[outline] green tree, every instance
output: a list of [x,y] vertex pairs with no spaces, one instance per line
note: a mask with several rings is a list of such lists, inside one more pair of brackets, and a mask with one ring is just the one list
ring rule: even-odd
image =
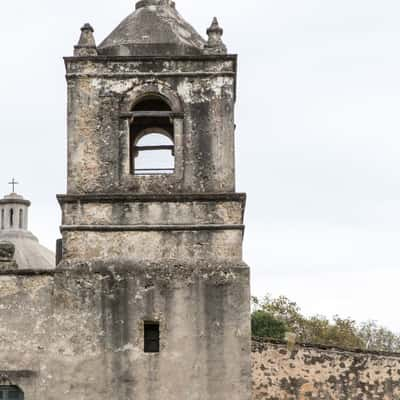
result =
[[294,302],[283,296],[275,298],[268,295],[261,299],[253,297],[253,305],[252,326],[254,335],[263,337],[281,338],[287,333],[293,333],[297,336],[297,341],[302,342],[336,346],[346,348],[356,348],[381,351],[400,352],[400,336],[383,327],[372,321],[365,322],[359,325],[351,318],[342,318],[338,316],[334,316],[332,320],[320,315],[309,317],[303,315],[299,306]]
[[301,314],[299,306],[284,296],[280,296],[276,298],[272,298],[271,296],[267,295],[259,302],[259,307],[264,311],[270,314],[275,318],[279,320],[284,322],[289,332],[294,333],[299,337],[302,337],[304,332],[305,326],[305,318]]
[[285,336],[286,330],[286,326],[284,322],[275,318],[275,317],[268,313],[262,310],[257,310],[252,313],[251,320],[252,335],[256,337],[264,337],[278,339],[282,340]]
[[330,324],[329,320],[325,317],[316,315],[308,319],[304,319],[304,326],[302,331],[302,335],[300,335],[298,339],[303,342],[310,343],[322,344],[326,344],[327,337],[329,336]]
[[314,316],[306,320],[305,337],[301,338],[305,342],[315,343],[335,346],[347,348],[364,348],[365,344],[358,332],[357,326],[355,321],[349,318],[343,319],[337,316],[333,317],[333,322],[330,322],[325,316]]

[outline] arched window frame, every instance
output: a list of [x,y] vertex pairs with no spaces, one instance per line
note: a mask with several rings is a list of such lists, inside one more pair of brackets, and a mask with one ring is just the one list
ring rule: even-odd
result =
[[[122,185],[130,186],[138,183],[144,180],[149,184],[153,183],[157,185],[164,183],[174,184],[183,179],[183,169],[184,165],[183,158],[183,146],[184,116],[182,103],[178,95],[169,85],[164,82],[158,80],[133,87],[132,90],[124,94],[120,104],[120,126],[121,132],[120,137],[121,173],[120,177]],[[131,158],[132,153],[131,126],[131,122],[134,106],[148,96],[158,96],[163,99],[170,107],[171,121],[173,125],[174,140],[175,169],[173,174],[140,176],[133,174]]]

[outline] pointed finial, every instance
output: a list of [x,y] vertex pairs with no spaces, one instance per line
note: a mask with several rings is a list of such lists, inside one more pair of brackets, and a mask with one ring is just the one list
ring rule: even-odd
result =
[[168,6],[174,8],[175,8],[175,2],[172,0],[141,0],[136,3],[136,9],[137,9],[149,6]]
[[93,34],[94,30],[92,26],[87,22],[81,29],[81,33],[80,38],[78,44],[74,48],[74,56],[94,56],[98,55],[95,39]]
[[207,30],[207,35],[210,35],[210,33],[216,33],[220,36],[224,35],[223,34],[223,30],[219,25],[219,23],[217,17],[214,17],[211,25]]
[[214,17],[211,26],[207,29],[208,41],[205,48],[207,54],[227,54],[227,49],[225,45],[222,40],[223,30],[219,25],[218,21],[216,17]]

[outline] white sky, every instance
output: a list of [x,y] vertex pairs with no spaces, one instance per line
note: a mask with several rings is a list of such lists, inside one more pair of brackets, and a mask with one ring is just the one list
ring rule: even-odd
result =
[[[338,314],[359,320],[374,319],[400,332],[400,322],[396,310],[400,277],[399,229],[400,225],[400,123],[399,119],[400,99],[400,4],[398,0],[218,0],[176,0],[179,12],[203,34],[215,15],[219,17],[230,52],[239,54],[239,79],[237,113],[237,162],[238,190],[248,192],[246,220],[245,258],[252,268],[253,294],[283,294],[298,302],[306,313]],[[20,181],[19,191],[32,200],[31,229],[51,250],[59,234],[60,214],[55,194],[65,192],[66,146],[65,112],[66,94],[62,56],[71,55],[84,22],[92,22],[98,43],[134,8],[134,0],[23,1],[2,3],[0,18],[1,44],[0,83],[0,192],[10,192],[7,183],[13,175]]]

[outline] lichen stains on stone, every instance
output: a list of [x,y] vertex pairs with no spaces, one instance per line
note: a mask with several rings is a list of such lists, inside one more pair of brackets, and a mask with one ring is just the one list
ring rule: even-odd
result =
[[308,399],[353,400],[387,399],[396,400],[400,399],[400,355],[379,354],[354,352],[339,349],[297,345],[294,351],[288,353],[286,344],[277,342],[263,342],[255,341],[253,345],[252,359],[253,363],[253,400],[272,400],[277,399],[304,400]]

